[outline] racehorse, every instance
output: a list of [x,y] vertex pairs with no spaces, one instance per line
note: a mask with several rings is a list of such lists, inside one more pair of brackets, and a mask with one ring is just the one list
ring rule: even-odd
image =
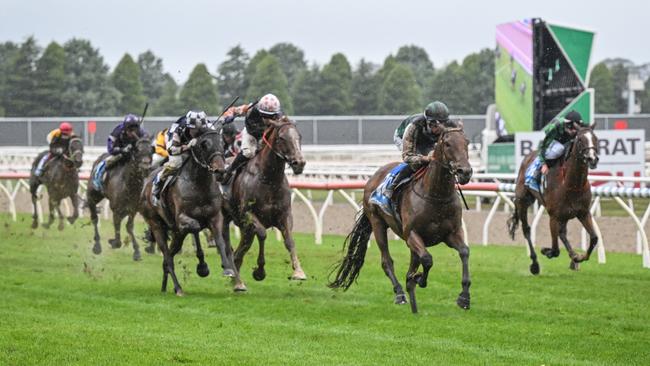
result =
[[59,220],[58,230],[63,230],[64,226],[63,217],[60,207],[60,202],[68,196],[71,200],[73,208],[73,215],[67,218],[70,224],[74,223],[79,215],[79,198],[77,194],[79,183],[78,171],[83,162],[83,142],[81,138],[75,137],[69,141],[68,149],[62,156],[51,158],[47,164],[47,168],[40,177],[35,175],[36,167],[43,156],[49,152],[43,152],[37,156],[32,166],[30,178],[30,191],[32,199],[33,209],[33,217],[32,228],[38,228],[38,215],[36,206],[37,196],[37,191],[40,184],[44,184],[48,190],[49,216],[48,222],[42,225],[48,229],[54,221],[54,210],[58,212]]
[[[596,168],[598,161],[597,139],[592,126],[580,128],[567,154],[552,166],[546,176],[547,185],[543,195],[543,200],[550,218],[550,228],[552,240],[552,248],[544,248],[540,251],[549,258],[559,257],[558,236],[563,243],[571,259],[570,268],[575,270],[579,269],[579,263],[588,260],[598,241],[598,237],[594,228],[590,211],[591,195],[591,187],[587,179],[589,168]],[[535,275],[539,274],[540,270],[536,253],[531,240],[527,214],[528,207],[534,203],[535,199],[524,184],[526,167],[535,159],[537,152],[532,152],[522,162],[517,179],[514,203],[516,208],[508,222],[509,233],[513,239],[519,223],[521,221],[523,233],[527,241],[531,259],[530,272]],[[590,237],[590,244],[586,254],[579,254],[574,251],[567,238],[567,222],[574,218],[578,218]]]
[[224,206],[224,237],[227,246],[230,246],[229,225],[231,220],[240,228],[242,233],[239,245],[234,254],[235,266],[240,270],[245,254],[250,249],[254,236],[258,238],[259,248],[257,267],[253,272],[254,279],[260,281],[266,278],[264,248],[267,228],[274,227],[281,231],[285,246],[289,253],[293,269],[292,280],[306,280],[306,276],[302,268],[296,252],[294,240],[292,236],[293,221],[291,207],[291,191],[285,173],[285,166],[287,162],[295,174],[301,174],[306,163],[301,153],[301,136],[294,123],[285,118],[279,121],[269,121],[270,125],[264,132],[262,140],[263,145],[259,151],[233,180],[227,206]]
[[[417,313],[415,294],[416,284],[423,288],[427,286],[428,275],[433,263],[432,257],[425,248],[442,242],[458,251],[462,264],[462,291],[457,300],[458,306],[465,309],[470,308],[470,277],[468,265],[469,255],[469,248],[465,242],[462,226],[462,208],[456,192],[457,183],[466,184],[471,177],[472,171],[468,158],[468,141],[461,127],[445,127],[430,155],[431,159],[428,165],[417,172],[413,180],[394,193],[398,217],[388,215],[375,205],[370,205],[369,200],[373,192],[382,182],[384,178],[398,163],[391,163],[380,168],[366,183],[364,191],[363,205],[353,229],[346,239],[347,253],[332,273],[336,273],[336,278],[329,283],[329,287],[348,289],[357,278],[363,265],[371,231],[381,252],[382,268],[392,283],[396,304],[406,304],[406,297],[402,288],[394,273],[393,261],[389,253],[387,231],[389,227],[401,238],[405,241],[411,252],[411,259],[406,278],[406,282],[412,312]],[[424,268],[421,273],[416,273],[420,265]]]
[[[133,145],[133,149],[119,162],[108,171],[102,188],[95,186],[93,179],[89,179],[87,193],[87,203],[95,230],[93,251],[96,255],[101,253],[100,237],[97,224],[98,224],[97,204],[104,198],[108,199],[113,213],[113,221],[115,238],[107,240],[113,249],[120,248],[122,244],[120,233],[121,223],[124,217],[128,216],[126,228],[134,250],[133,259],[137,261],[141,259],[139,247],[133,231],[134,219],[139,207],[139,197],[142,190],[144,179],[149,171],[152,158],[153,148],[150,138],[146,137],[138,139]],[[105,153],[98,158],[93,165],[91,177],[95,175],[96,166],[109,154]]]
[[[196,246],[198,260],[197,274],[202,277],[209,276],[209,271],[200,242],[199,232],[207,227],[211,232],[220,251],[224,273],[234,277],[234,291],[245,291],[246,287],[240,279],[232,261],[232,249],[223,242],[222,195],[216,179],[225,172],[225,165],[221,133],[217,130],[205,128],[197,138],[197,142],[191,149],[191,158],[186,159],[177,176],[166,182],[161,194],[158,206],[153,206],[151,199],[152,182],[158,171],[153,172],[147,180],[141,195],[141,212],[149,226],[154,238],[164,257],[162,266],[163,270],[162,291],[166,291],[168,276],[171,275],[175,293],[181,297],[183,293],[174,270],[174,257],[181,249],[186,236],[192,233]],[[171,248],[166,242],[171,232]]]

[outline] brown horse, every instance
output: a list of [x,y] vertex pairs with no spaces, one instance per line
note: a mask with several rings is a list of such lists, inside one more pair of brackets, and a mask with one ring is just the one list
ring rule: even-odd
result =
[[[137,261],[141,259],[139,247],[133,231],[134,219],[139,207],[139,197],[142,190],[144,179],[149,171],[152,158],[153,147],[149,138],[145,137],[136,141],[131,152],[107,172],[103,190],[95,186],[92,178],[89,180],[87,192],[87,202],[91,215],[91,219],[95,230],[93,251],[96,255],[101,253],[100,237],[97,224],[98,224],[97,204],[104,198],[108,199],[113,213],[113,221],[115,238],[107,240],[113,249],[120,248],[122,244],[120,233],[121,223],[124,217],[128,216],[126,228],[134,250],[133,259]],[[98,158],[93,165],[91,176],[93,177],[98,164],[109,155],[105,153]]]
[[49,218],[48,222],[43,224],[44,228],[49,228],[54,220],[54,211],[57,211],[59,219],[58,229],[62,231],[64,227],[63,216],[60,208],[60,204],[63,199],[68,197],[72,200],[73,212],[72,216],[68,217],[68,222],[71,224],[75,222],[79,215],[79,198],[77,193],[79,185],[79,177],[78,172],[83,162],[83,142],[80,138],[76,137],[69,141],[68,149],[64,154],[59,157],[51,158],[47,164],[47,168],[39,178],[34,173],[39,162],[44,155],[49,153],[47,151],[43,152],[37,156],[32,166],[30,178],[30,191],[32,199],[33,209],[33,217],[32,228],[38,228],[38,214],[36,205],[38,188],[41,184],[45,185],[48,191],[49,214]]
[[240,269],[244,256],[251,246],[254,236],[258,237],[259,248],[257,267],[253,273],[253,277],[260,282],[266,277],[265,267],[264,247],[267,228],[274,227],[281,231],[286,249],[289,251],[293,269],[292,280],[306,280],[306,276],[302,268],[296,252],[294,240],[292,236],[293,221],[291,207],[291,191],[285,173],[285,166],[287,162],[296,175],[302,173],[305,163],[301,150],[301,136],[295,125],[286,118],[278,122],[271,121],[271,126],[264,132],[262,148],[256,156],[251,159],[241,173],[233,179],[230,197],[224,211],[225,225],[224,238],[230,247],[229,228],[230,220],[242,229],[242,236],[234,257],[236,268]]
[[[241,281],[232,261],[232,249],[223,240],[222,196],[216,178],[225,172],[225,163],[223,153],[222,137],[218,130],[204,129],[197,138],[197,144],[191,148],[191,157],[184,162],[176,178],[166,183],[167,188],[163,189],[159,206],[153,206],[151,200],[152,182],[157,172],[153,172],[147,180],[141,195],[141,212],[149,226],[154,238],[164,257],[162,266],[163,270],[162,291],[166,291],[168,276],[171,275],[175,293],[181,297],[183,293],[174,270],[174,257],[181,249],[186,236],[192,233],[196,246],[198,260],[197,274],[202,277],[209,276],[209,271],[200,242],[199,232],[204,229],[209,229],[214,237],[221,254],[223,270],[231,270],[235,291],[246,291],[245,285]],[[171,248],[166,242],[171,232]]]
[[[456,302],[461,308],[469,309],[470,304],[469,248],[465,242],[462,227],[462,208],[456,190],[456,183],[466,184],[471,177],[472,171],[468,158],[468,140],[465,136],[461,126],[444,129],[434,149],[430,155],[430,162],[419,177],[408,183],[393,196],[400,219],[387,215],[375,205],[369,204],[370,196],[391,169],[399,163],[391,163],[379,169],[366,184],[364,191],[363,207],[353,230],[346,239],[347,254],[334,270],[336,278],[328,285],[332,288],[343,288],[347,290],[357,278],[363,265],[371,231],[381,252],[382,268],[392,283],[395,294],[395,304],[406,304],[406,298],[401,285],[395,276],[393,263],[388,246],[387,231],[389,227],[405,241],[411,252],[411,259],[406,278],[407,288],[413,314],[417,312],[415,293],[416,284],[423,288],[427,286],[428,275],[433,263],[432,258],[425,248],[442,242],[458,251],[462,264],[462,290]],[[420,273],[415,273],[421,264],[424,270]]]
[[[550,226],[552,241],[552,248],[543,248],[541,252],[549,258],[559,257],[558,236],[562,241],[571,259],[570,268],[575,270],[579,269],[579,263],[588,260],[598,241],[598,237],[594,228],[590,211],[591,195],[591,187],[588,181],[588,169],[596,167],[598,162],[597,139],[591,126],[580,128],[566,158],[561,158],[549,170],[547,174],[547,186],[543,194],[544,203],[550,218]],[[523,233],[527,241],[531,259],[530,272],[535,275],[539,274],[540,268],[530,235],[530,228],[527,217],[527,208],[535,202],[535,198],[524,184],[526,169],[536,156],[537,152],[532,152],[522,162],[517,179],[514,203],[516,208],[508,222],[509,233],[513,239],[519,223],[521,221]],[[587,253],[582,255],[575,252],[567,239],[567,221],[577,217],[591,238]]]

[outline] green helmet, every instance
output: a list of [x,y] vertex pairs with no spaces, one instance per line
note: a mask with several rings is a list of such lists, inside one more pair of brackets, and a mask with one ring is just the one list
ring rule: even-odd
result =
[[424,111],[424,115],[427,121],[439,121],[444,122],[449,119],[449,111],[446,105],[439,101],[435,101],[426,106]]

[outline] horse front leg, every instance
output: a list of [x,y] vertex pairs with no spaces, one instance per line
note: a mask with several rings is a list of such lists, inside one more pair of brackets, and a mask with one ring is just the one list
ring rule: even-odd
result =
[[197,274],[201,277],[206,277],[210,274],[209,268],[207,264],[204,259],[204,253],[201,245],[200,238],[200,233],[196,232],[197,233],[193,233],[193,239],[196,249],[196,255],[199,262],[196,270]]
[[221,259],[222,275],[225,277],[235,277],[235,269],[232,252],[233,254],[230,238],[230,220],[224,217],[222,227],[222,232],[223,246],[218,245],[217,239],[213,236],[213,240],[219,252]]
[[74,222],[78,219],[79,215],[79,197],[76,192],[70,196],[71,201],[73,208],[73,212],[72,216],[68,217],[67,220],[70,224],[74,224]]
[[49,229],[52,224],[53,223],[55,218],[54,218],[56,207],[56,203],[53,198],[50,196],[48,191],[48,212],[49,210],[48,217],[48,221],[42,225],[44,228]]
[[38,189],[39,185],[40,187],[40,183],[37,178],[36,180],[35,178],[30,180],[30,189],[31,199],[33,207],[33,213],[32,217],[33,219],[31,227],[34,229],[38,228],[38,214],[37,205],[38,195],[37,197]]
[[306,280],[307,277],[303,270],[295,248],[295,242],[293,238],[291,233],[293,225],[292,218],[290,214],[280,223],[280,228],[284,241],[285,246],[290,255],[293,271],[291,278],[293,280]]
[[166,267],[167,273],[171,276],[174,286],[174,290],[176,295],[180,297],[185,295],[182,289],[175,273],[174,262],[174,258],[176,254],[180,251],[182,247],[183,241],[185,235],[181,235],[177,233],[173,233],[171,246],[167,254],[164,258],[164,264]]
[[590,244],[588,248],[587,253],[582,255],[578,255],[575,261],[579,263],[584,261],[589,260],[591,254],[597,245],[599,239],[593,225],[593,219],[591,213],[587,211],[587,214],[578,217],[578,219],[582,224],[585,229],[589,235],[590,239]]
[[395,275],[393,261],[389,251],[387,233],[388,227],[382,220],[373,216],[370,220],[376,242],[381,254],[381,262],[382,268],[392,284],[395,295],[394,303],[399,305],[407,303],[406,296],[402,287]]
[[93,199],[91,197],[87,197],[87,201],[91,219],[94,229],[94,239],[93,254],[100,254],[102,250],[101,248],[99,231],[98,230],[98,221],[97,202]]
[[551,236],[552,242],[552,247],[550,248],[546,247],[541,249],[541,253],[550,259],[554,258],[559,256],[559,252],[558,239],[560,228],[560,224],[558,220],[554,217],[550,217],[549,222]]
[[121,223],[125,215],[124,213],[113,210],[113,215],[114,238],[108,240],[108,242],[114,250],[122,246],[121,239]]
[[409,268],[406,275],[406,286],[409,297],[410,304],[412,313],[415,314],[418,312],[416,299],[415,292],[416,286],[417,288],[418,279],[416,275],[417,270],[420,264],[419,257],[415,252],[411,251],[410,254],[410,261]]
[[567,221],[565,221],[560,223],[559,233],[559,237],[566,249],[568,253],[571,260],[569,268],[573,270],[579,270],[579,261],[578,263],[579,255],[573,249],[567,237]]
[[[210,227],[211,232],[221,256],[222,266],[224,270],[224,274],[233,279],[234,285],[233,289],[237,292],[243,292],[248,290],[240,277],[239,272],[239,268],[236,261],[233,259],[234,255],[231,246],[224,241],[224,219],[221,213],[219,213],[211,220]],[[250,244],[252,241],[252,235],[247,247],[250,248]],[[238,265],[241,266],[241,259]],[[232,273],[232,275],[227,275],[227,273]]]
[[58,225],[58,230],[60,231],[64,230],[65,225],[64,224],[64,216],[61,209],[61,200],[59,200],[56,204],[56,210],[58,217],[59,224]]
[[135,212],[130,214],[129,214],[127,219],[126,228],[128,234],[134,250],[133,257],[133,261],[137,261],[141,260],[141,255],[138,242],[137,241],[134,232],[134,222]]
[[448,237],[446,242],[448,246],[457,250],[462,264],[462,278],[461,282],[462,286],[462,290],[457,299],[457,305],[466,310],[470,308],[470,294],[469,290],[471,283],[469,268],[469,261],[470,249],[466,242],[465,242],[462,230],[460,230]]
[[[411,264],[407,276],[407,290],[408,290],[411,303],[411,309],[413,313],[417,313],[417,307],[415,297],[415,283],[424,289],[427,286],[428,274],[432,266],[432,258],[426,249],[425,243],[419,234],[414,231],[411,231],[406,241],[408,246],[411,251]],[[423,273],[416,273],[417,269],[421,263],[423,268]]]

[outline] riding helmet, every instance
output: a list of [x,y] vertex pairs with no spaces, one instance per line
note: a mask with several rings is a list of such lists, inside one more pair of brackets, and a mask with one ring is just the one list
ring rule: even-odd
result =
[[424,111],[424,115],[428,122],[436,121],[445,122],[449,119],[449,111],[446,105],[439,101],[435,101],[426,106]]
[[66,122],[62,122],[59,127],[60,132],[65,135],[69,135],[72,133],[73,129],[72,125],[70,123]]
[[124,118],[123,122],[125,126],[132,126],[139,125],[140,121],[139,117],[133,114],[127,114]]
[[277,115],[280,111],[280,107],[281,107],[279,99],[275,95],[271,94],[265,94],[259,101],[256,107],[261,114],[272,117]]
[[201,127],[206,125],[207,123],[207,116],[205,112],[203,111],[196,111],[190,110],[186,115],[186,122],[188,127],[191,128],[201,128]]
[[564,119],[564,123],[571,123],[573,122],[578,123],[582,123],[582,118],[580,114],[577,111],[573,110],[566,114],[566,115]]

